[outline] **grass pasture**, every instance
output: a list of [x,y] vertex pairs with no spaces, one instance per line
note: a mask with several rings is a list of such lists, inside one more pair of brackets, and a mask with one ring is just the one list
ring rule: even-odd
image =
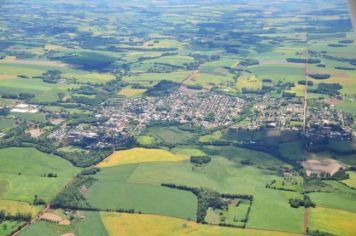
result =
[[147,135],[145,135],[137,137],[137,140],[139,144],[144,145],[153,145],[155,142],[155,138],[151,136]]
[[189,192],[166,188],[158,185],[136,183],[128,180],[139,165],[138,163],[133,165],[126,165],[103,168],[96,176],[98,180],[89,190],[88,200],[91,205],[100,209],[135,209],[136,212],[141,211],[145,213],[157,214],[171,216],[186,219],[195,219],[195,215],[197,206],[197,201],[195,196]]
[[188,143],[189,142],[194,138],[194,136],[191,132],[185,131],[182,130],[175,127],[155,127],[147,129],[146,134],[152,137],[158,142],[164,144],[172,145]]
[[284,65],[261,65],[249,67],[249,69],[252,73],[256,74],[258,78],[262,79],[270,79],[276,82],[280,81],[287,82],[293,82],[297,83],[299,80],[303,80],[305,77],[305,73],[304,64],[286,64]]
[[197,207],[197,201],[195,197],[192,193],[178,190],[165,188],[160,186],[141,184],[136,184],[120,182],[112,182],[108,180],[100,180],[90,188],[89,203],[95,207],[102,209],[135,209],[135,211],[141,211],[145,213],[170,216],[185,219],[193,219],[194,221]]
[[[210,224],[220,225],[218,224],[222,223],[229,224],[229,225],[242,226],[244,225],[243,221],[247,218],[247,214],[249,205],[249,202],[244,200],[233,200],[235,201],[231,201],[228,205],[228,209],[224,210],[215,210],[211,208],[209,208],[207,214],[204,220]],[[239,202],[239,205],[237,206],[237,202]]]
[[[227,236],[231,235],[238,236],[247,236],[258,235],[263,236],[276,235],[274,236],[283,235],[287,236],[290,235],[298,235],[284,232],[256,230],[250,229],[238,229],[223,227],[198,224],[194,222],[173,218],[161,216],[147,215],[119,214],[121,213],[108,213],[102,212],[101,214],[102,220],[107,229],[110,236],[123,235],[128,235],[137,236],[142,235],[149,236],[166,235],[167,231],[172,236],[184,235],[201,236]],[[135,225],[131,223],[135,221]]]
[[184,56],[177,55],[173,56],[164,56],[156,59],[146,60],[145,63],[151,63],[164,64],[168,64],[176,66],[182,66],[185,64],[193,63],[194,62],[194,58],[188,56]]
[[355,225],[356,217],[356,213],[335,209],[325,208],[321,207],[317,207],[310,210],[310,226],[309,228],[314,231],[315,230],[319,230],[319,231],[331,233],[335,235],[350,236],[355,235],[356,229],[356,223]]
[[3,131],[4,132],[9,130],[15,126],[16,125],[16,121],[15,119],[5,118],[0,118],[0,131]]
[[[78,172],[77,168],[73,167],[70,163],[58,157],[40,152],[32,148],[8,148],[0,150],[0,178],[1,182],[7,181],[8,188],[0,194],[0,199],[5,200],[24,201],[32,204],[35,194],[46,201],[47,201],[54,197],[69,180]],[[58,175],[58,178],[52,178],[44,177],[42,176],[49,173],[54,173]]]
[[[219,192],[250,194],[254,195],[254,199],[247,228],[269,229],[300,233],[303,232],[303,209],[292,209],[287,201],[291,198],[300,196],[298,193],[268,189],[264,186],[275,179],[280,179],[277,173],[272,171],[260,169],[253,166],[239,166],[239,161],[253,155],[257,155],[257,153],[241,152],[240,153],[233,149],[229,151],[221,151],[227,147],[221,147],[213,152],[207,148],[203,149],[206,155],[212,156],[212,161],[202,169],[192,169],[192,164],[188,162],[143,163],[137,166],[129,175],[127,182],[140,184],[159,185],[162,183],[171,183],[195,187],[205,187],[213,189]],[[195,153],[195,149],[181,150],[176,148],[176,152]],[[260,162],[269,162],[269,156],[259,156]],[[218,155],[229,156],[230,160]],[[276,166],[274,161],[271,165]]]
[[18,229],[18,227],[22,226],[24,223],[25,222],[11,221],[2,221],[4,222],[0,222],[0,235],[9,235]]
[[310,193],[310,198],[311,198],[313,202],[315,202],[317,206],[326,208],[344,210],[344,211],[348,211],[356,213],[356,205],[354,204],[356,197],[356,190],[354,190],[346,186],[342,185],[338,182],[337,185],[331,183],[333,188],[337,187],[332,191],[334,192],[318,192]]
[[184,82],[187,85],[198,85],[203,87],[209,89],[215,86],[220,86],[227,87],[227,84],[233,82],[232,76],[231,74],[225,75],[214,74],[202,73],[196,73]]
[[94,212],[80,211],[80,214],[85,218],[81,219],[76,219],[71,222],[72,224],[68,226],[60,225],[54,223],[43,221],[39,221],[27,227],[24,231],[20,233],[20,236],[36,236],[40,235],[53,236],[60,236],[69,233],[73,233],[77,236],[99,235],[104,236],[108,234],[101,220],[100,214],[98,212]]
[[94,73],[89,73],[83,72],[81,73],[67,73],[63,74],[63,78],[70,79],[75,79],[82,83],[87,83],[102,84],[115,79],[115,76],[111,75],[113,74]]
[[163,73],[147,73],[136,75],[128,76],[124,77],[124,81],[130,83],[141,83],[154,85],[154,83],[157,83],[162,80],[166,80],[176,82],[181,82],[187,78],[190,74],[192,72],[188,71],[177,71],[179,72]]
[[124,165],[137,163],[150,162],[160,162],[173,161],[173,162],[186,160],[187,156],[180,155],[176,155],[168,151],[161,149],[153,149],[137,148],[133,148],[133,149],[121,151],[116,152],[97,165],[99,167],[108,167],[120,165]]

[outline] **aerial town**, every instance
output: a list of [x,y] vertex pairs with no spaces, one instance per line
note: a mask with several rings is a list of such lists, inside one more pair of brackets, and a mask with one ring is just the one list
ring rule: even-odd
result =
[[[68,144],[80,144],[84,140],[89,144],[86,148],[93,149],[111,146],[113,141],[112,137],[116,136],[122,139],[134,136],[153,122],[173,122],[180,125],[187,123],[196,127],[207,129],[230,127],[253,130],[257,130],[263,127],[285,130],[304,131],[303,122],[304,117],[303,110],[303,99],[298,97],[290,99],[282,98],[275,98],[268,95],[260,95],[245,99],[217,93],[198,92],[184,88],[164,97],[139,97],[118,99],[114,105],[103,104],[98,108],[96,116],[98,122],[87,124],[80,124],[74,127],[64,124],[50,134],[48,138]],[[307,112],[307,121],[305,131],[305,136],[320,139],[327,137],[348,140],[352,139],[352,131],[353,119],[350,114],[334,110],[331,106],[325,106],[321,109],[310,105]],[[251,114],[246,117],[241,114]]]

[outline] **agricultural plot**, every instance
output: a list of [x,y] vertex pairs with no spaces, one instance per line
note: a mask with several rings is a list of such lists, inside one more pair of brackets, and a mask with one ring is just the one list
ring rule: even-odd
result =
[[122,88],[124,89],[120,90],[119,95],[129,97],[134,97],[142,94],[147,91],[145,90],[147,89],[140,89],[126,88]]
[[115,78],[112,74],[96,73],[87,73],[83,71],[84,72],[78,73],[67,73],[63,74],[63,78],[66,79],[76,80],[82,83],[83,83],[103,84],[109,81],[114,80]]
[[[73,167],[70,163],[56,156],[43,153],[31,148],[7,148],[0,150],[0,178],[2,185],[2,191],[0,195],[0,199],[5,200],[22,201],[32,204],[36,195],[43,200],[48,201],[54,197],[71,179],[77,172],[77,168]],[[57,175],[57,177],[48,177],[48,174]]]
[[229,83],[233,83],[234,82],[231,74],[225,75],[212,74],[202,73],[197,73],[192,76],[191,76],[185,81],[184,82],[185,85],[196,86],[201,86],[205,88],[209,89],[215,86],[227,88]]
[[60,225],[56,223],[52,223],[47,221],[38,221],[37,223],[30,226],[20,233],[20,236],[32,236],[43,235],[43,234],[51,236],[59,236],[72,233],[78,236],[95,235],[103,235],[103,236],[107,235],[107,231],[103,224],[99,212],[94,212],[80,211],[81,218],[72,220],[70,225]]
[[109,167],[113,166],[139,163],[150,162],[163,162],[167,161],[168,162],[173,161],[173,162],[186,160],[187,158],[186,156],[173,154],[168,151],[159,149],[150,149],[138,148],[134,148],[134,149],[122,151],[119,151],[113,154],[97,165],[99,167]]
[[356,173],[353,171],[348,172],[346,173],[349,174],[350,178],[346,180],[345,180],[342,182],[353,188],[356,188]]
[[[279,177],[272,172],[265,170],[260,170],[254,167],[245,167],[237,168],[233,161],[229,161],[225,158],[213,157],[211,162],[201,170],[199,169],[192,170],[192,166],[189,162],[177,163],[149,163],[139,165],[130,175],[127,181],[130,183],[151,184],[158,185],[162,183],[173,183],[178,185],[182,185],[196,187],[205,187],[213,189],[219,192],[224,192],[240,194],[252,194],[255,198],[252,206],[249,220],[247,224],[247,228],[277,229],[292,232],[302,232],[303,228],[303,209],[293,209],[289,206],[288,199],[294,197],[298,196],[298,193],[279,191],[265,188],[266,183]],[[205,153],[211,156],[212,152],[207,149]],[[234,151],[231,155],[237,155]],[[229,155],[228,151],[225,155]],[[273,221],[271,216],[273,214]]]
[[170,145],[183,144],[191,142],[194,138],[194,134],[190,132],[181,130],[175,127],[152,127],[154,128],[150,128],[146,129],[145,134],[153,138],[155,143],[158,143],[166,145]]
[[[355,173],[349,170],[350,179],[335,181],[310,178],[312,173],[336,173],[340,167],[356,166],[354,143],[346,141],[354,128],[356,79],[355,42],[345,1],[338,0],[292,1],[241,1],[237,4],[232,1],[138,1],[70,1],[8,1],[0,10],[0,139],[4,145],[17,147],[0,149],[0,208],[14,215],[18,212],[36,214],[43,209],[45,203],[63,203],[57,207],[78,207],[92,211],[80,211],[83,217],[71,219],[59,208],[55,213],[71,221],[71,225],[61,225],[41,220],[25,229],[19,236],[46,235],[84,235],[180,235],[300,235],[304,233],[304,207],[292,208],[289,199],[302,199],[305,191],[317,207],[310,210],[310,229],[328,232],[338,235],[351,235],[355,230],[351,222],[355,220]],[[303,129],[302,110],[306,70],[309,74],[308,97],[308,126],[331,122],[331,129],[346,133],[339,141],[321,139],[330,152],[307,153],[316,139],[307,140]],[[197,224],[201,197],[197,192],[161,186],[164,184],[204,190],[227,202],[227,208],[210,207],[204,219],[211,225]],[[42,150],[60,151],[60,155],[85,169],[74,167],[62,158],[30,148],[19,148],[27,145],[40,145]],[[40,111],[34,113],[10,112],[19,103],[36,105]],[[0,223],[0,235],[8,234],[22,222],[4,222]],[[209,96],[214,111],[198,103]],[[182,99],[184,105],[173,114],[169,110]],[[163,102],[172,91],[185,96],[170,96],[171,104]],[[241,195],[233,200],[222,197],[224,193]],[[242,195],[252,195],[254,200],[243,200]],[[217,224],[247,228],[243,229],[221,227]],[[193,162],[195,158],[209,160],[205,163]],[[238,105],[230,107],[233,96]],[[251,147],[260,152],[236,147]],[[111,149],[121,150],[110,155]],[[315,130],[317,138],[323,136]],[[305,176],[300,164],[305,167]],[[275,129],[265,128],[276,125]]]
[[249,210],[250,204],[250,202],[246,200],[242,200],[237,199],[230,201],[229,201],[227,209],[219,210],[217,209],[215,210],[211,208],[208,209],[207,214],[204,220],[210,224],[220,225],[218,224],[221,224],[232,225],[238,227],[244,227],[245,223],[248,219]]
[[[297,235],[297,234],[282,232],[275,232],[251,229],[238,229],[215,226],[198,224],[194,222],[161,216],[145,215],[135,215],[115,213],[101,213],[101,216],[110,236],[119,235],[142,235],[143,233],[148,236],[160,235],[168,232],[172,235],[183,235],[187,234],[196,236],[205,235],[223,236],[230,235],[243,235],[247,236],[252,235],[262,235],[260,236],[269,235]],[[137,222],[134,226],[131,222]]]
[[181,82],[185,80],[189,75],[192,72],[186,71],[177,71],[179,72],[165,73],[147,73],[138,75],[128,76],[124,78],[124,81],[130,83],[138,83],[140,84],[152,86],[162,80],[166,80],[176,82]]
[[4,222],[0,222],[0,235],[10,235],[14,232],[25,223],[21,222],[15,221],[2,221]]
[[269,79],[275,82],[281,81],[284,82],[293,82],[297,83],[300,80],[304,80],[305,76],[305,68],[303,64],[286,64],[281,66],[279,65],[260,65],[249,67],[249,70],[253,73],[259,78],[263,80],[264,79]]
[[316,192],[310,193],[310,198],[311,198],[313,202],[315,202],[317,206],[327,208],[338,209],[352,212],[356,212],[356,208],[354,203],[356,196],[356,190],[349,187],[348,186],[335,181],[328,181],[324,182],[332,187],[326,192]]
[[262,80],[255,76],[255,75],[248,74],[244,74],[237,79],[236,87],[241,90],[245,89],[248,90],[260,90],[262,87]]
[[103,168],[96,177],[99,180],[89,189],[89,193],[87,198],[89,203],[93,206],[102,209],[111,209],[115,210],[122,209],[133,209],[137,212],[141,211],[145,213],[172,216],[185,219],[195,219],[196,207],[196,201],[195,197],[192,193],[166,188],[160,186],[147,184],[138,184],[127,180],[138,165],[124,165],[122,166]]
[[0,118],[0,131],[4,131],[2,132],[9,130],[15,126],[16,125],[16,121],[15,119],[7,118]]
[[356,230],[356,226],[354,220],[356,216],[355,213],[337,209],[326,208],[319,207],[310,210],[310,230],[314,231],[318,230],[322,232],[326,232],[331,233],[335,235],[341,235],[350,236],[354,235]]

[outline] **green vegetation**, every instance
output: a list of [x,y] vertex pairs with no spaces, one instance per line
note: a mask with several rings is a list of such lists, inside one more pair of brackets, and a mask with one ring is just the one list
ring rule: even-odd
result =
[[124,165],[126,166],[110,167],[104,168],[94,177],[98,179],[89,190],[87,198],[92,207],[102,209],[110,209],[114,210],[125,209],[132,209],[137,212],[156,214],[171,216],[187,219],[195,219],[196,199],[192,193],[175,190],[153,185],[145,184],[133,183],[128,180],[133,172],[137,167],[137,165]]
[[[30,1],[6,1],[0,9],[0,235],[9,235],[44,209],[50,203],[53,212],[72,222],[68,226],[35,219],[20,235],[132,235],[218,235],[290,235],[304,233],[305,207],[310,209],[309,235],[352,235],[355,231],[356,196],[355,171],[356,162],[355,137],[356,45],[345,1],[238,1],[166,1],[140,0],[126,1]],[[310,165],[318,169],[317,161],[329,159],[336,166],[321,166],[321,173],[308,176],[309,170],[303,161],[314,160]],[[307,111],[304,125],[304,104]]]
[[[2,183],[7,182],[7,189],[0,195],[0,199],[24,201],[32,203],[36,195],[45,200],[46,202],[52,199],[71,179],[78,172],[76,168],[66,161],[57,156],[45,154],[32,148],[8,148],[0,150],[0,179]],[[55,178],[49,178],[47,177],[49,173],[54,173],[58,176]]]
[[100,216],[98,212],[82,211],[79,213],[84,217],[81,219],[74,219],[71,225],[67,226],[61,225],[54,223],[44,221],[40,221],[32,225],[24,230],[20,235],[23,236],[32,236],[45,234],[51,236],[56,236],[68,233],[74,233],[79,236],[94,235],[107,235],[107,231],[102,222]]

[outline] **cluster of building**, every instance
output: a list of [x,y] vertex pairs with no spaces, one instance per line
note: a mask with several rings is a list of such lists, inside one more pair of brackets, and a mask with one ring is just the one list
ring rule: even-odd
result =
[[312,137],[316,139],[335,139],[352,140],[354,120],[351,114],[336,110],[334,107],[321,104],[322,103],[309,104],[306,113],[306,123],[304,128],[304,99],[297,97],[286,99],[282,97],[273,97],[267,94],[262,96],[256,96],[253,101],[250,101],[252,108],[249,115],[241,122],[235,126],[237,127],[251,129],[249,130],[258,129],[261,127],[278,128],[282,130],[286,130],[305,131],[306,137]]
[[154,122],[161,123],[187,124],[207,129],[232,126],[251,130],[258,129],[262,127],[275,128],[282,130],[291,130],[305,132],[306,136],[318,139],[326,138],[345,139],[352,139],[352,133],[353,119],[351,115],[338,111],[329,106],[315,105],[311,104],[308,108],[306,126],[304,127],[304,99],[296,97],[292,98],[276,97],[269,95],[257,95],[248,100],[228,95],[209,92],[199,92],[192,90],[180,90],[163,97],[139,97],[118,99],[115,104],[103,105],[98,108],[96,117],[98,121],[85,124],[80,124],[74,127],[63,124],[48,137],[71,144],[80,144],[89,149],[110,146],[114,143],[123,142]]
[[249,102],[251,106],[250,113],[244,120],[236,125],[237,127],[251,129],[249,130],[258,129],[261,127],[278,128],[285,130],[291,129],[294,130],[298,130],[302,127],[303,123],[303,101],[299,98],[295,98],[287,100],[282,97],[277,98],[267,94],[260,96],[256,96]]
[[113,139],[122,140],[126,137],[129,137],[153,122],[160,122],[184,124],[187,123],[204,128],[212,128],[231,125],[242,114],[245,105],[245,101],[237,97],[214,93],[200,93],[188,90],[180,90],[164,97],[142,97],[119,99],[115,105],[105,106],[100,107],[97,111],[97,116],[98,122],[87,124],[81,124],[73,127],[62,125],[47,137],[68,143],[79,143],[85,141],[86,147],[102,147],[112,145]]

